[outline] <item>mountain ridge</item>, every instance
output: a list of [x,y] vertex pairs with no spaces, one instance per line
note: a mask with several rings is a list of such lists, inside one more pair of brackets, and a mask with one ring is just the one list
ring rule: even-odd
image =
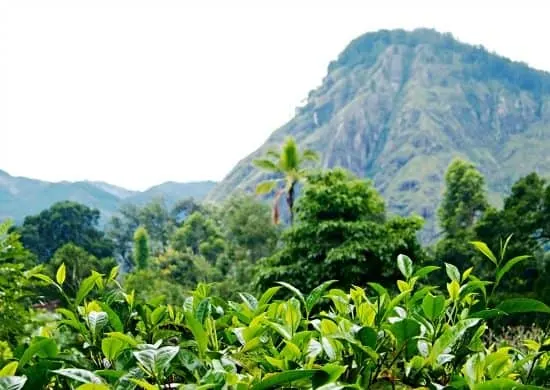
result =
[[359,176],[369,178],[386,199],[390,212],[402,215],[419,214],[427,220],[423,238],[429,240],[438,234],[435,212],[442,195],[445,168],[453,158],[458,157],[474,162],[487,178],[489,197],[493,204],[498,204],[511,184],[521,176],[534,171],[544,175],[550,173],[550,161],[543,152],[550,143],[550,73],[530,68],[526,65],[489,52],[485,48],[460,42],[450,35],[427,29],[410,30],[386,30],[365,34],[352,41],[329,66],[321,85],[309,93],[307,103],[297,109],[294,118],[273,132],[262,146],[239,162],[208,196],[207,200],[222,200],[234,190],[250,191],[266,175],[252,166],[252,160],[283,141],[286,136],[294,136],[301,145],[318,151],[321,156],[321,165],[326,168],[340,166],[350,170]]
[[179,199],[193,197],[198,200],[202,200],[213,187],[216,182],[210,181],[198,181],[185,183],[173,182],[166,182],[151,187],[143,191],[133,191],[101,181],[68,181],[52,182],[11,175],[5,171],[0,170],[0,220],[11,218],[19,223],[28,215],[33,215],[47,208],[56,202],[66,200],[75,201],[100,210],[103,223],[117,211],[122,204],[127,203],[142,205],[155,198],[162,198],[169,205],[173,204]]

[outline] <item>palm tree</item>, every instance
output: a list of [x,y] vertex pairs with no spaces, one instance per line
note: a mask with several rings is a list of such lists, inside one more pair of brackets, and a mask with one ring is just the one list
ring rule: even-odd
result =
[[256,194],[268,194],[277,189],[275,196],[273,210],[275,223],[278,223],[278,214],[279,216],[278,203],[281,195],[286,193],[286,202],[288,206],[290,215],[290,223],[293,224],[294,214],[295,191],[297,183],[306,177],[307,170],[303,166],[305,162],[318,160],[317,152],[307,149],[300,151],[293,137],[288,137],[279,151],[275,150],[269,150],[264,158],[255,160],[254,163],[257,167],[281,177],[276,179],[263,181],[256,186]]

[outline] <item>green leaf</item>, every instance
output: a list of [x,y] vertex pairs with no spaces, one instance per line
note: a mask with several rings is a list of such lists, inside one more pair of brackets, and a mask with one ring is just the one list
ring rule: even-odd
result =
[[87,278],[83,280],[78,291],[76,295],[75,301],[75,305],[79,305],[86,297],[91,291],[93,288],[98,279],[101,278],[101,274],[95,273],[92,274],[92,275]]
[[105,334],[108,336],[119,340],[120,340],[128,344],[132,347],[136,347],[139,343],[131,336],[127,335],[120,332],[110,332]]
[[400,350],[405,343],[408,351],[415,346],[416,342],[415,337],[420,336],[420,324],[414,320],[408,319],[404,319],[394,323],[390,326],[390,330],[397,340],[398,346],[397,350]]
[[434,296],[431,294],[427,294],[424,298],[422,302],[422,308],[424,313],[427,318],[433,321],[439,318],[443,313],[445,309],[445,299],[442,295]]
[[260,298],[258,302],[258,306],[259,308],[269,303],[273,297],[273,296],[282,288],[278,286],[274,286],[265,291]]
[[472,241],[471,244],[479,251],[483,254],[492,262],[497,266],[498,262],[495,256],[488,246],[483,242],[477,241]]
[[27,376],[7,376],[5,377],[0,377],[0,390],[19,390],[23,388],[27,380]]
[[64,263],[62,263],[60,267],[58,269],[56,273],[56,279],[57,283],[61,285],[64,283],[66,276],[66,268]]
[[83,383],[103,383],[103,379],[96,375],[92,372],[84,369],[69,368],[65,369],[53,370],[54,373],[64,376]]
[[80,385],[76,390],[110,390],[110,388],[108,385],[104,384],[91,383],[87,383],[87,384]]
[[550,307],[544,303],[540,301],[534,299],[526,298],[513,298],[504,301],[497,306],[497,309],[505,312],[509,314],[516,313],[528,313],[533,312],[550,313]]
[[329,363],[322,367],[322,371],[326,372],[328,374],[327,383],[330,382],[336,382],[342,374],[346,371],[347,367],[348,366],[342,366],[337,364]]
[[119,272],[120,266],[116,266],[112,268],[109,274],[108,281],[114,281],[117,277]]
[[277,282],[277,284],[279,284],[284,287],[288,289],[292,292],[301,300],[304,305],[305,308],[306,304],[305,299],[304,297],[300,290],[288,283],[284,282]]
[[256,310],[258,306],[258,302],[255,297],[248,293],[240,293],[238,294],[243,301],[246,305],[251,311],[255,311]]
[[496,282],[498,283],[506,273],[510,271],[514,266],[521,262],[530,258],[532,257],[528,255],[522,255],[524,256],[519,256],[515,257],[507,262],[497,273],[496,276]]
[[316,287],[312,290],[308,296],[305,301],[305,306],[307,313],[310,313],[313,307],[317,304],[324,293],[329,286],[336,282],[336,280],[329,280]]
[[264,195],[270,193],[275,189],[277,182],[273,181],[266,181],[259,183],[256,188],[256,194],[260,195]]
[[420,279],[435,271],[440,269],[440,267],[436,266],[425,266],[416,271],[413,276],[414,276]]
[[266,324],[272,328],[278,333],[285,339],[287,340],[291,340],[292,339],[292,335],[290,331],[282,325],[271,321],[266,321]]
[[199,355],[202,357],[205,353],[207,349],[208,343],[208,337],[202,325],[194,316],[191,312],[186,311],[185,316],[187,325],[191,331],[197,344]]
[[144,380],[142,380],[134,378],[129,378],[129,381],[141,387],[145,390],[159,390],[159,387],[156,385],[151,384]]
[[276,164],[272,161],[267,159],[257,159],[252,162],[255,166],[264,170],[275,172],[279,171],[279,169]]
[[413,263],[411,259],[407,256],[403,254],[399,254],[397,258],[397,264],[400,271],[403,276],[408,280],[412,277],[413,271]]
[[472,318],[459,321],[458,323],[453,326],[448,328],[435,342],[430,352],[428,359],[431,364],[435,364],[439,356],[445,353],[445,351],[453,347],[456,343],[464,334],[468,329],[478,324],[480,319],[476,318]]
[[376,330],[370,327],[362,327],[357,333],[357,337],[360,341],[363,346],[366,346],[375,349],[377,341],[377,334]]
[[472,390],[513,390],[544,389],[541,387],[531,386],[527,386],[514,381],[510,379],[503,378],[494,379],[489,381],[473,385]]
[[121,340],[111,337],[107,337],[102,340],[101,345],[102,351],[106,358],[111,361],[115,360],[118,356],[125,348],[127,344]]
[[158,349],[149,349],[133,352],[134,356],[138,361],[147,371],[149,373],[156,376],[161,375],[168,367],[173,358],[179,353],[179,347],[175,346],[166,346]]
[[483,310],[473,313],[472,313],[467,317],[470,318],[480,318],[486,320],[502,316],[507,315],[507,313],[501,310],[495,309],[486,309],[488,310]]
[[287,385],[294,381],[310,378],[321,370],[289,370],[283,372],[271,375],[263,380],[259,383],[252,387],[252,390],[261,390],[277,388],[282,388]]
[[23,367],[36,355],[43,357],[47,357],[52,358],[56,356],[58,352],[57,345],[53,339],[45,338],[34,338],[29,347],[25,350],[19,361],[19,366]]
[[6,364],[0,371],[0,377],[13,376],[14,376],[17,370],[18,366],[19,363],[16,361]]
[[107,304],[103,302],[98,302],[103,311],[107,313],[110,326],[117,332],[123,332],[124,328],[122,322],[116,312]]
[[98,335],[101,330],[107,325],[108,321],[108,316],[106,312],[91,311],[87,316],[89,328],[92,334]]
[[457,267],[452,264],[446,263],[445,262],[446,272],[450,280],[453,281],[460,283],[461,279],[461,275]]
[[195,316],[199,322],[199,323],[203,324],[205,319],[207,318],[210,313],[211,308],[210,299],[211,298],[205,298],[198,304],[196,309],[195,312]]
[[366,283],[374,290],[375,290],[378,295],[379,296],[381,297],[385,295],[389,295],[387,290],[381,285],[379,283],[371,282],[370,283]]

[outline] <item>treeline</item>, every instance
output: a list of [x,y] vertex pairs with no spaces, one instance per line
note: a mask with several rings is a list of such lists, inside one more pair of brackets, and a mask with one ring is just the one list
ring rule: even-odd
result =
[[[183,304],[198,282],[211,284],[215,294],[231,299],[243,291],[256,292],[265,290],[278,281],[290,283],[306,293],[323,281],[336,280],[334,286],[342,288],[373,282],[394,289],[400,273],[394,261],[399,254],[407,255],[417,264],[453,264],[463,271],[473,266],[481,280],[491,280],[503,257],[514,260],[506,282],[502,282],[499,290],[508,295],[534,296],[543,301],[550,302],[550,289],[545,281],[550,275],[550,264],[545,249],[550,238],[550,185],[535,174],[528,175],[514,184],[501,209],[495,209],[488,204],[483,176],[469,163],[457,159],[449,166],[446,177],[446,191],[438,214],[443,236],[434,246],[423,247],[417,237],[424,221],[418,216],[400,217],[387,214],[384,200],[368,180],[360,179],[343,169],[315,170],[316,154],[300,148],[290,138],[277,150],[270,151],[255,164],[275,179],[260,183],[257,189],[260,194],[272,194],[272,206],[253,195],[237,194],[221,205],[199,204],[189,198],[169,208],[159,199],[142,207],[127,205],[102,230],[99,226],[99,212],[74,202],[61,202],[34,216],[27,217],[22,225],[10,228],[4,222],[0,262],[7,276],[0,280],[0,286],[8,298],[0,306],[0,318],[14,318],[9,321],[0,321],[0,340],[15,340],[27,331],[16,320],[28,315],[28,304],[47,304],[63,298],[54,287],[28,284],[22,273],[37,264],[52,279],[62,264],[66,268],[65,293],[75,295],[82,281],[95,271],[107,275],[116,263],[122,268],[119,283],[145,301],[160,299],[172,304]],[[496,256],[492,267],[473,246],[472,241],[484,241]],[[432,274],[435,280],[445,275],[441,270]]]

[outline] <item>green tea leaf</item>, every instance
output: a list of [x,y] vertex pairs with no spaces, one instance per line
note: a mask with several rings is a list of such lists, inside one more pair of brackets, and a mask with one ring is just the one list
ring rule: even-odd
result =
[[306,305],[306,303],[303,294],[295,287],[288,283],[284,282],[278,282],[276,283],[286,288],[292,292],[301,300],[304,305],[305,307]]
[[98,302],[99,306],[101,307],[103,311],[107,313],[110,326],[117,332],[123,332],[124,328],[121,320],[117,313],[107,304],[103,302]]
[[27,376],[8,376],[4,377],[0,377],[0,389],[3,390],[19,390],[23,388],[27,380]]
[[433,272],[440,269],[440,267],[438,266],[426,266],[419,269],[415,272],[413,276],[419,278],[419,279],[424,277]]
[[315,374],[322,370],[289,370],[287,371],[271,375],[263,380],[259,383],[251,388],[254,390],[263,390],[267,389],[280,388],[285,387],[282,385],[287,385],[294,381],[310,378]]
[[413,273],[413,264],[411,259],[407,256],[403,254],[399,254],[397,258],[397,262],[398,268],[403,276],[408,280],[412,277]]
[[526,260],[532,257],[533,256],[526,255],[522,255],[524,256],[519,256],[515,257],[507,262],[497,273],[496,276],[496,282],[498,283],[506,273],[510,271],[513,267],[521,262]]
[[17,370],[18,366],[19,363],[15,361],[16,362],[11,362],[5,365],[0,371],[0,377],[13,376],[14,376]]
[[550,307],[544,303],[540,301],[534,299],[526,298],[513,298],[504,301],[497,306],[497,309],[505,312],[509,314],[516,313],[526,313],[533,312],[550,313]]
[[110,332],[108,333],[104,333],[108,336],[122,341],[128,344],[132,347],[136,347],[139,343],[131,336],[124,334],[120,332]]
[[427,318],[433,321],[439,318],[443,313],[445,309],[445,299],[442,295],[434,296],[431,294],[427,294],[424,298],[422,302],[422,308],[424,313]]
[[111,337],[107,337],[102,340],[101,345],[102,351],[106,358],[111,361],[115,360],[118,356],[125,348],[127,344],[121,340]]
[[459,271],[457,267],[452,264],[446,263],[445,262],[446,272],[448,276],[451,281],[455,281],[459,284],[461,280],[461,276]]
[[305,301],[305,305],[306,311],[309,314],[314,306],[317,304],[328,287],[337,281],[335,280],[329,280],[316,287],[312,290],[308,296]]
[[65,369],[53,370],[54,373],[64,376],[83,383],[103,383],[103,379],[96,375],[92,372],[84,369],[69,368]]
[[185,316],[187,325],[191,331],[197,344],[199,356],[203,356],[207,350],[208,344],[208,337],[202,325],[194,316],[191,312],[186,311]]
[[91,291],[99,278],[101,278],[101,274],[95,273],[92,274],[92,275],[87,278],[83,280],[78,291],[76,295],[75,301],[75,305],[79,305],[86,297]]
[[87,383],[87,384],[80,385],[80,386],[75,389],[77,390],[110,390],[110,388],[108,385],[104,384],[91,383]]
[[60,267],[58,269],[56,273],[56,279],[57,283],[61,285],[64,283],[66,276],[66,268],[64,263],[62,263]]
[[87,316],[89,328],[92,334],[98,335],[101,330],[107,325],[108,321],[108,316],[106,312],[91,311]]
[[483,254],[492,262],[497,266],[498,262],[495,256],[488,246],[484,242],[476,241],[472,241],[471,244],[479,251]]
[[52,339],[48,338],[35,338],[24,352],[19,361],[19,366],[23,367],[36,355],[53,358],[58,354],[58,350],[56,342]]

